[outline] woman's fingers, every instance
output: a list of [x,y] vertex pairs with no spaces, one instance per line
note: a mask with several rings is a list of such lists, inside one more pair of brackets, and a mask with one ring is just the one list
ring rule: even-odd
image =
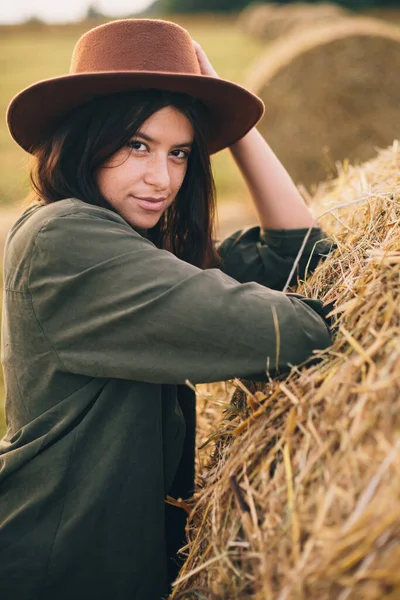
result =
[[193,39],[193,43],[202,74],[208,76],[214,77],[218,77],[218,75],[213,67],[206,54],[199,43],[194,40]]

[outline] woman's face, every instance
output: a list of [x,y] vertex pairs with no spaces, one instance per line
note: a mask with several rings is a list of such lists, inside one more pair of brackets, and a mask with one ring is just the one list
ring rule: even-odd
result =
[[156,225],[161,216],[174,200],[183,182],[187,169],[188,159],[194,139],[194,132],[190,121],[176,108],[169,106],[158,111],[148,118],[127,144],[106,161],[96,174],[97,185],[101,193],[115,209],[133,228],[148,229]]

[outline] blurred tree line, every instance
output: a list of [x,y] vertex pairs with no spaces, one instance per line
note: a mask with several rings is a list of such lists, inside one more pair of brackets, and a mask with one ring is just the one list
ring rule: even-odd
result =
[[[226,12],[234,12],[242,9],[253,2],[253,0],[158,0],[157,4],[163,11],[170,12],[188,13],[195,12],[211,12],[215,11]],[[354,10],[359,10],[376,7],[400,7],[400,0],[336,0],[332,2]],[[297,0],[272,0],[276,4],[286,4],[295,3]],[[322,0],[307,0],[309,4],[320,3]]]

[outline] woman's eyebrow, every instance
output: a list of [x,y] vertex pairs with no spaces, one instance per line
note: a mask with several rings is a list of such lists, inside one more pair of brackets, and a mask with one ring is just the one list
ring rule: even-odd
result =
[[[139,132],[135,133],[135,137],[140,137],[145,140],[150,142],[154,142],[158,141],[146,134]],[[189,142],[184,142],[178,143],[173,145],[173,147],[182,147],[182,146],[191,148],[193,145],[193,141],[187,141]]]

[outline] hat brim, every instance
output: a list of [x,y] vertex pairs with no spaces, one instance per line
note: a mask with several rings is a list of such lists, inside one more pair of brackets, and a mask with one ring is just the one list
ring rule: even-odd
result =
[[33,153],[40,143],[44,141],[73,109],[97,97],[119,92],[146,89],[159,89],[188,94],[202,101],[210,112],[212,120],[209,147],[210,154],[217,152],[231,145],[246,134],[261,118],[264,112],[264,104],[258,97],[239,85],[222,79],[200,75],[190,75],[160,72],[105,72],[73,74],[41,81],[27,88],[14,97],[8,108],[7,121],[10,132],[15,141],[27,152]]

